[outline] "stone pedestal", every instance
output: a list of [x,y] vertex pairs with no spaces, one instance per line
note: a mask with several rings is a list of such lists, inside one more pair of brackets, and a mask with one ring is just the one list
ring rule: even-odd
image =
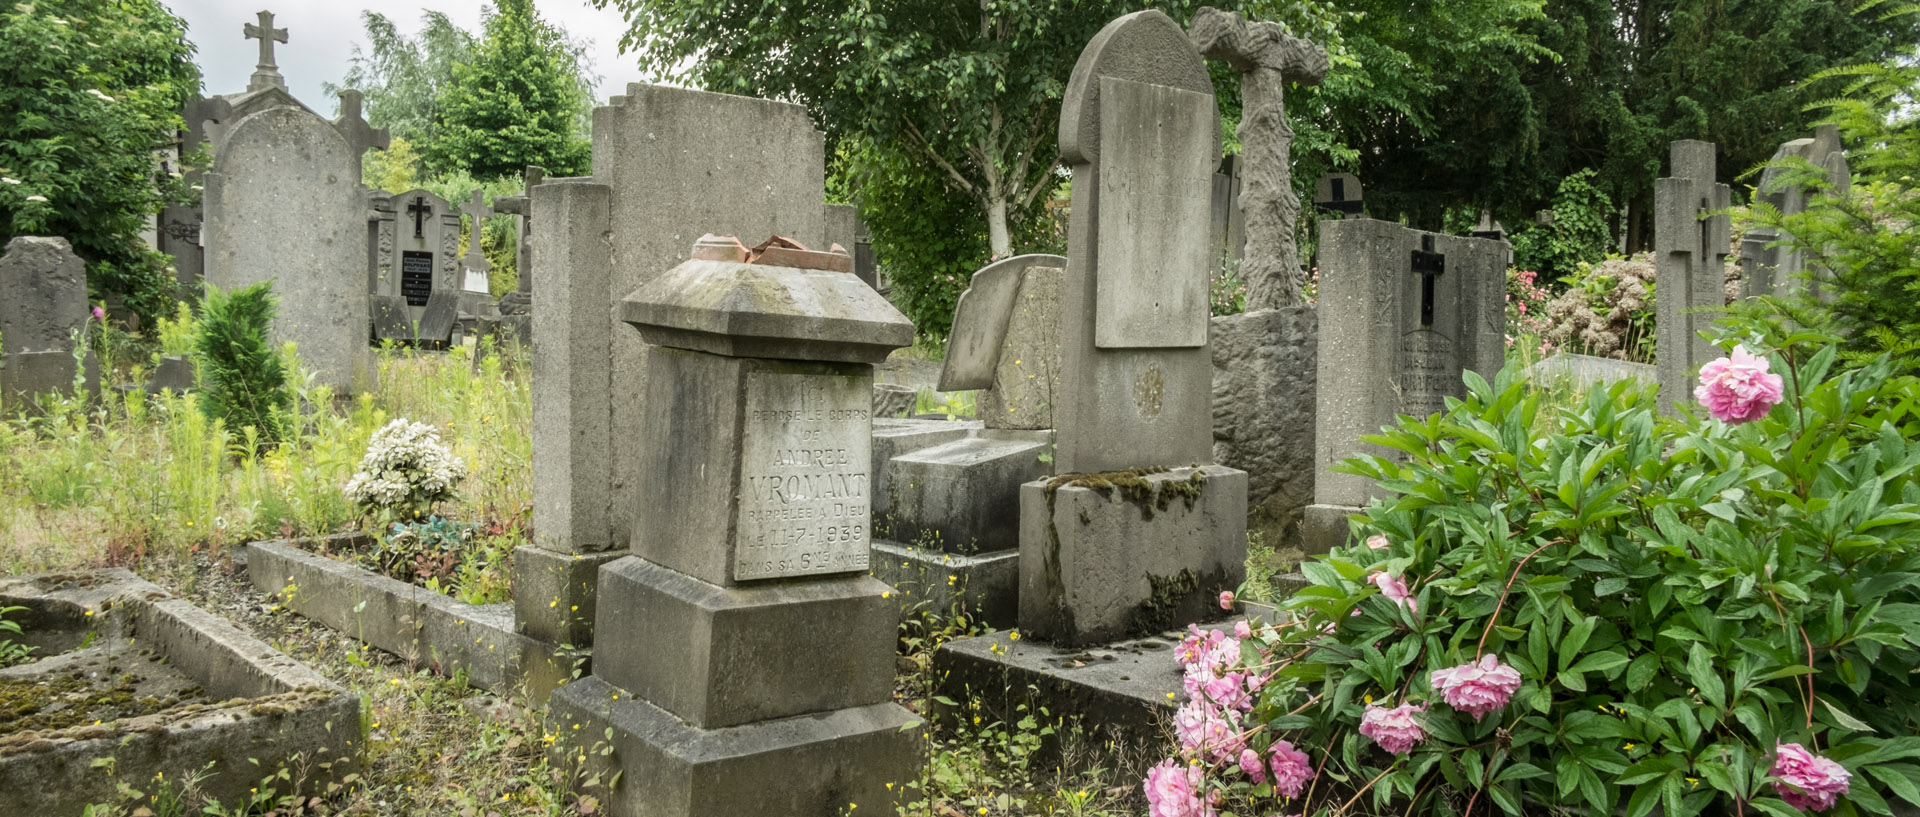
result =
[[621,772],[604,798],[615,815],[825,815],[856,805],[886,813],[918,770],[920,745],[914,715],[891,701],[898,608],[887,585],[871,577],[872,364],[912,339],[912,326],[874,291],[846,272],[846,254],[770,250],[765,264],[748,263],[738,248],[702,241],[692,259],[644,285],[621,303],[618,314],[649,342],[637,437],[642,438],[631,542],[633,554],[600,567],[593,675],[556,693],[551,703],[568,739],[561,750]]

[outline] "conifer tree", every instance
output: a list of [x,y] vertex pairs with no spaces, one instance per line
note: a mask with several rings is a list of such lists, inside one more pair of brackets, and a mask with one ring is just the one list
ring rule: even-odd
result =
[[586,173],[589,147],[581,132],[587,92],[578,69],[578,53],[561,31],[540,19],[529,0],[500,0],[484,23],[484,34],[469,60],[454,64],[452,84],[441,98],[433,135],[427,150],[429,164],[443,170],[464,170],[482,179],[518,174],[528,165],[541,165],[557,176]]

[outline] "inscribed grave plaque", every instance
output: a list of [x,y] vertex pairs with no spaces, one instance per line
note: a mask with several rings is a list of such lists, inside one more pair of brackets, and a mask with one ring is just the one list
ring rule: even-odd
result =
[[401,294],[410,306],[421,307],[426,305],[433,291],[434,255],[430,252],[407,251],[402,253],[401,286]]
[[1214,103],[1209,94],[1103,76],[1100,80],[1101,114],[1095,345],[1100,348],[1176,348],[1205,346],[1208,330],[1207,269],[1211,212],[1210,189],[1217,141]]
[[745,580],[868,570],[869,555],[870,443],[871,388],[863,378],[755,372],[747,377],[746,414],[741,446],[741,493],[737,500],[734,580]]
[[1461,366],[1452,340],[1439,332],[1424,329],[1403,334],[1400,344],[1400,374],[1397,385],[1400,391],[1400,412],[1421,418],[1446,410],[1445,396],[1462,396]]

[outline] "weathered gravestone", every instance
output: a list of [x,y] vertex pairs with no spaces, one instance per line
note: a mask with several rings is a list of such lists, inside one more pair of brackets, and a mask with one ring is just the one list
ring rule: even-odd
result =
[[1246,240],[1244,212],[1240,203],[1243,189],[1242,168],[1244,164],[1240,156],[1228,153],[1222,159],[1213,177],[1211,201],[1211,222],[1209,244],[1211,259],[1210,269],[1219,270],[1231,261],[1236,262],[1244,257]]
[[1685,139],[1671,144],[1671,177],[1657,179],[1655,193],[1655,231],[1657,364],[1660,386],[1659,404],[1665,413],[1677,414],[1680,406],[1693,405],[1692,393],[1699,367],[1720,354],[1700,333],[1711,325],[1726,304],[1725,258],[1730,249],[1730,187],[1715,182],[1715,144]]
[[1247,287],[1247,310],[1298,306],[1305,277],[1295,243],[1300,204],[1292,185],[1290,150],[1293,133],[1284,116],[1283,92],[1287,84],[1317,85],[1331,66],[1325,50],[1312,42],[1288,35],[1279,23],[1249,21],[1241,14],[1202,6],[1191,22],[1191,39],[1204,57],[1225,62],[1241,78],[1242,116],[1237,132],[1242,144],[1244,162],[1239,203],[1245,222],[1246,243],[1239,276]]
[[[204,222],[203,208],[197,199],[193,204],[170,203],[161,211],[158,222],[157,249],[172,258],[177,282],[184,286],[198,285],[204,274],[204,257],[201,234]],[[188,185],[203,185],[204,167],[197,165],[187,165],[184,160],[191,154],[206,147],[209,139],[207,126],[227,121],[232,111],[231,104],[223,98],[204,99],[196,96],[181,111],[185,127],[177,133],[177,151],[181,161],[183,180]]]
[[1351,173],[1340,172],[1324,174],[1316,183],[1315,210],[1337,213],[1344,219],[1355,219],[1363,217],[1364,210],[1362,185],[1358,177]]
[[[85,266],[64,238],[19,236],[9,241],[0,262],[0,348],[0,406],[10,411],[30,403],[39,394],[72,392],[76,371],[75,349],[90,314]],[[89,378],[94,377],[89,356]]]
[[458,247],[460,216],[445,200],[429,192],[417,189],[396,195],[372,194],[369,218],[373,247],[370,280],[371,316],[374,340],[444,345],[452,335],[464,283]]
[[524,189],[518,196],[497,197],[492,204],[494,212],[515,215],[517,285],[515,290],[504,294],[497,304],[507,335],[525,343],[531,343],[533,315],[534,254],[533,243],[534,220],[533,190],[545,180],[545,169],[538,166],[528,166],[524,172]]
[[[898,608],[887,585],[868,575],[872,365],[913,340],[913,326],[872,289],[851,274],[851,257],[836,253],[785,251],[780,267],[735,260],[738,247],[702,242],[693,258],[643,285],[621,303],[619,313],[650,342],[640,421],[624,433],[644,440],[632,555],[603,566],[593,675],[556,691],[550,705],[557,716],[580,727],[561,732],[583,751],[606,735],[613,759],[589,752],[589,762],[620,767],[621,777],[604,798],[615,815],[827,815],[855,808],[890,814],[907,781],[919,776],[917,716],[891,701]],[[746,771],[767,785],[742,785]]]
[[[1845,195],[1850,186],[1851,176],[1837,128],[1831,124],[1816,127],[1815,137],[1792,140],[1782,144],[1773,156],[1774,164],[1763,171],[1755,194],[1784,215],[1803,213],[1815,194]],[[1800,288],[1821,294],[1819,269],[1810,269],[1806,252],[1791,247],[1768,246],[1789,237],[1767,227],[1753,226],[1743,237],[1739,248],[1743,296],[1748,297],[1763,295],[1785,295]],[[1825,192],[1807,185],[1791,183],[1788,168],[1777,164],[1792,157],[1800,159],[1826,171]]]
[[1490,240],[1425,233],[1386,221],[1360,219],[1321,222],[1317,404],[1315,504],[1306,508],[1304,538],[1308,553],[1323,553],[1348,540],[1348,515],[1357,513],[1377,491],[1370,479],[1330,470],[1343,460],[1366,452],[1386,456],[1388,450],[1359,442],[1403,414],[1423,417],[1446,410],[1445,398],[1465,395],[1463,372],[1472,371],[1491,381],[1504,364],[1506,243]]
[[461,261],[463,269],[459,311],[468,316],[485,317],[497,313],[497,306],[491,299],[489,276],[491,264],[484,254],[482,243],[485,222],[492,212],[484,200],[484,190],[476,189],[471,195],[470,201],[461,205],[459,209],[467,225],[467,250]]
[[[811,236],[823,235],[824,142],[803,108],[796,105],[688,90],[635,84],[595,112],[592,177],[541,182],[531,173],[527,213],[537,212],[539,226],[524,236],[521,287],[541,294],[532,302],[534,428],[534,544],[516,550],[514,569],[516,627],[544,641],[582,646],[592,642],[597,566],[625,554],[639,512],[673,518],[681,509],[647,507],[633,499],[644,444],[637,434],[612,431],[638,428],[644,372],[640,336],[618,323],[613,304],[686,258],[693,241],[711,228],[733,234]],[[715,180],[752,179],[751,192],[733,195]],[[495,209],[513,213],[511,199],[501,199]]]
[[206,177],[204,240],[207,282],[228,290],[270,280],[281,305],[273,325],[275,341],[295,341],[302,359],[319,381],[341,394],[372,385],[375,374],[370,353],[366,198],[359,184],[359,162],[340,133],[328,122],[301,107],[278,106],[247,116],[230,128]]
[[1211,322],[1213,460],[1248,473],[1248,526],[1266,546],[1290,553],[1299,548],[1304,508],[1313,501],[1317,358],[1317,309],[1312,305],[1300,305],[1215,317]]
[[1064,645],[1096,643],[1220,614],[1211,598],[1242,581],[1245,554],[1246,474],[1212,462],[1211,361],[1208,346],[1208,231],[1212,174],[1221,152],[1218,118],[1206,65],[1182,29],[1162,12],[1149,10],[1121,17],[1103,28],[1080,55],[1063,100],[1060,151],[1074,173],[1068,261],[1061,308],[1060,398],[1054,406],[1056,478],[1026,483],[1021,489],[1020,630]]

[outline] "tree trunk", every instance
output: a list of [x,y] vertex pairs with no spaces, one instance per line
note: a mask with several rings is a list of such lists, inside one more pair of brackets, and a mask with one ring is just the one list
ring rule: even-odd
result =
[[985,208],[989,231],[991,253],[994,261],[1012,256],[1012,250],[1008,225],[1008,205],[1004,198],[996,196],[988,199],[985,203]]

